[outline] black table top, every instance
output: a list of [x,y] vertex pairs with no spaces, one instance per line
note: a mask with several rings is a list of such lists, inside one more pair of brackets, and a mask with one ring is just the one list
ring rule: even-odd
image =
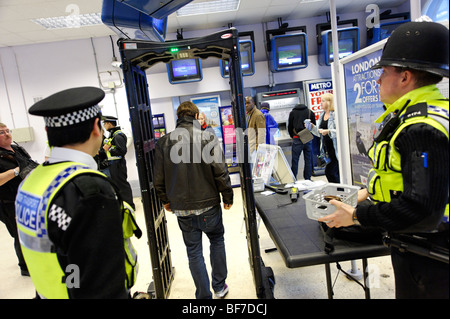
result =
[[265,196],[255,192],[255,201],[256,207],[268,231],[283,259],[287,267],[291,268],[315,265],[348,260],[353,260],[388,255],[390,252],[388,248],[382,245],[370,244],[365,244],[354,242],[334,239],[334,251],[328,254],[325,251],[324,234],[320,227],[319,222],[312,220],[307,217],[305,203],[301,195],[297,202],[292,203],[288,194],[276,194]]

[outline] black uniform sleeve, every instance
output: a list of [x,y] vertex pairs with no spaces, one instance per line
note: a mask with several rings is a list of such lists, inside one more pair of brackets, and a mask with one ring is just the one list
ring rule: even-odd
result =
[[111,156],[119,156],[123,157],[126,155],[127,151],[127,145],[126,147],[127,140],[127,136],[123,133],[119,133],[114,136],[114,137],[111,143],[111,144],[115,146],[115,147],[110,149],[110,152]]
[[125,258],[122,225],[122,218],[118,200],[109,182],[100,176],[88,175],[80,175],[65,185],[53,202],[55,208],[62,207],[57,218],[51,214],[52,207],[50,207],[48,222],[49,233],[50,239],[56,244],[58,259],[64,271],[68,265],[74,265],[79,271],[79,287],[69,288],[69,298],[127,298],[127,293],[125,287]]
[[408,127],[398,137],[395,144],[401,155],[401,168],[403,179],[403,192],[398,198],[392,199],[390,203],[382,203],[366,207],[358,207],[356,212],[358,220],[363,226],[377,226],[389,231],[403,230],[422,221],[435,212],[443,210],[448,201],[449,177],[449,154],[448,150],[449,146],[447,137],[441,132],[429,125],[423,124],[416,124]]

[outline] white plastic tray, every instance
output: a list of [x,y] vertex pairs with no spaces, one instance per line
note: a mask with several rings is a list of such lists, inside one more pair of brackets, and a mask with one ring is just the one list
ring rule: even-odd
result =
[[304,201],[305,199],[307,217],[311,219],[316,220],[321,217],[331,214],[336,210],[336,207],[323,198],[325,197],[323,196],[330,195],[338,196],[342,202],[350,205],[356,208],[357,202],[357,198],[358,190],[361,188],[357,186],[331,183],[327,183],[322,187],[314,189],[303,196]]

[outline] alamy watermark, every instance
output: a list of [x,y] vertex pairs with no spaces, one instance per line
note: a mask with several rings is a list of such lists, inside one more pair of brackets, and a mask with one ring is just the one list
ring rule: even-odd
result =
[[[213,131],[206,130],[202,131],[199,126],[195,122],[192,131],[178,126],[174,131],[170,132],[168,136],[171,146],[169,153],[170,159],[174,164],[185,163],[219,163],[223,162],[223,151],[219,142]],[[244,129],[237,127],[235,130],[235,143],[225,145],[225,149],[232,148],[236,155],[236,163],[243,163],[248,162],[248,158],[251,150],[249,149],[246,158],[245,153],[245,146],[252,148],[256,147],[256,139],[266,135],[266,128],[261,128],[257,130],[250,128]],[[265,140],[259,143],[265,143]]]
[[64,283],[66,284],[67,288],[80,288],[80,270],[78,265],[74,264],[68,264],[65,270],[65,279]]

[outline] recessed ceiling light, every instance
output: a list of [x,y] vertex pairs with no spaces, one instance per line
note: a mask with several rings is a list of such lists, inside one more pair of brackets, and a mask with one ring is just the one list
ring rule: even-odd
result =
[[32,19],[31,21],[42,26],[47,29],[77,28],[86,26],[99,25],[103,23],[101,19],[101,13],[90,13],[88,14],[72,15],[56,17],[40,18],[36,19]]
[[203,14],[214,13],[229,11],[234,11],[239,9],[240,0],[195,0],[189,3],[176,11],[177,16],[183,16]]

